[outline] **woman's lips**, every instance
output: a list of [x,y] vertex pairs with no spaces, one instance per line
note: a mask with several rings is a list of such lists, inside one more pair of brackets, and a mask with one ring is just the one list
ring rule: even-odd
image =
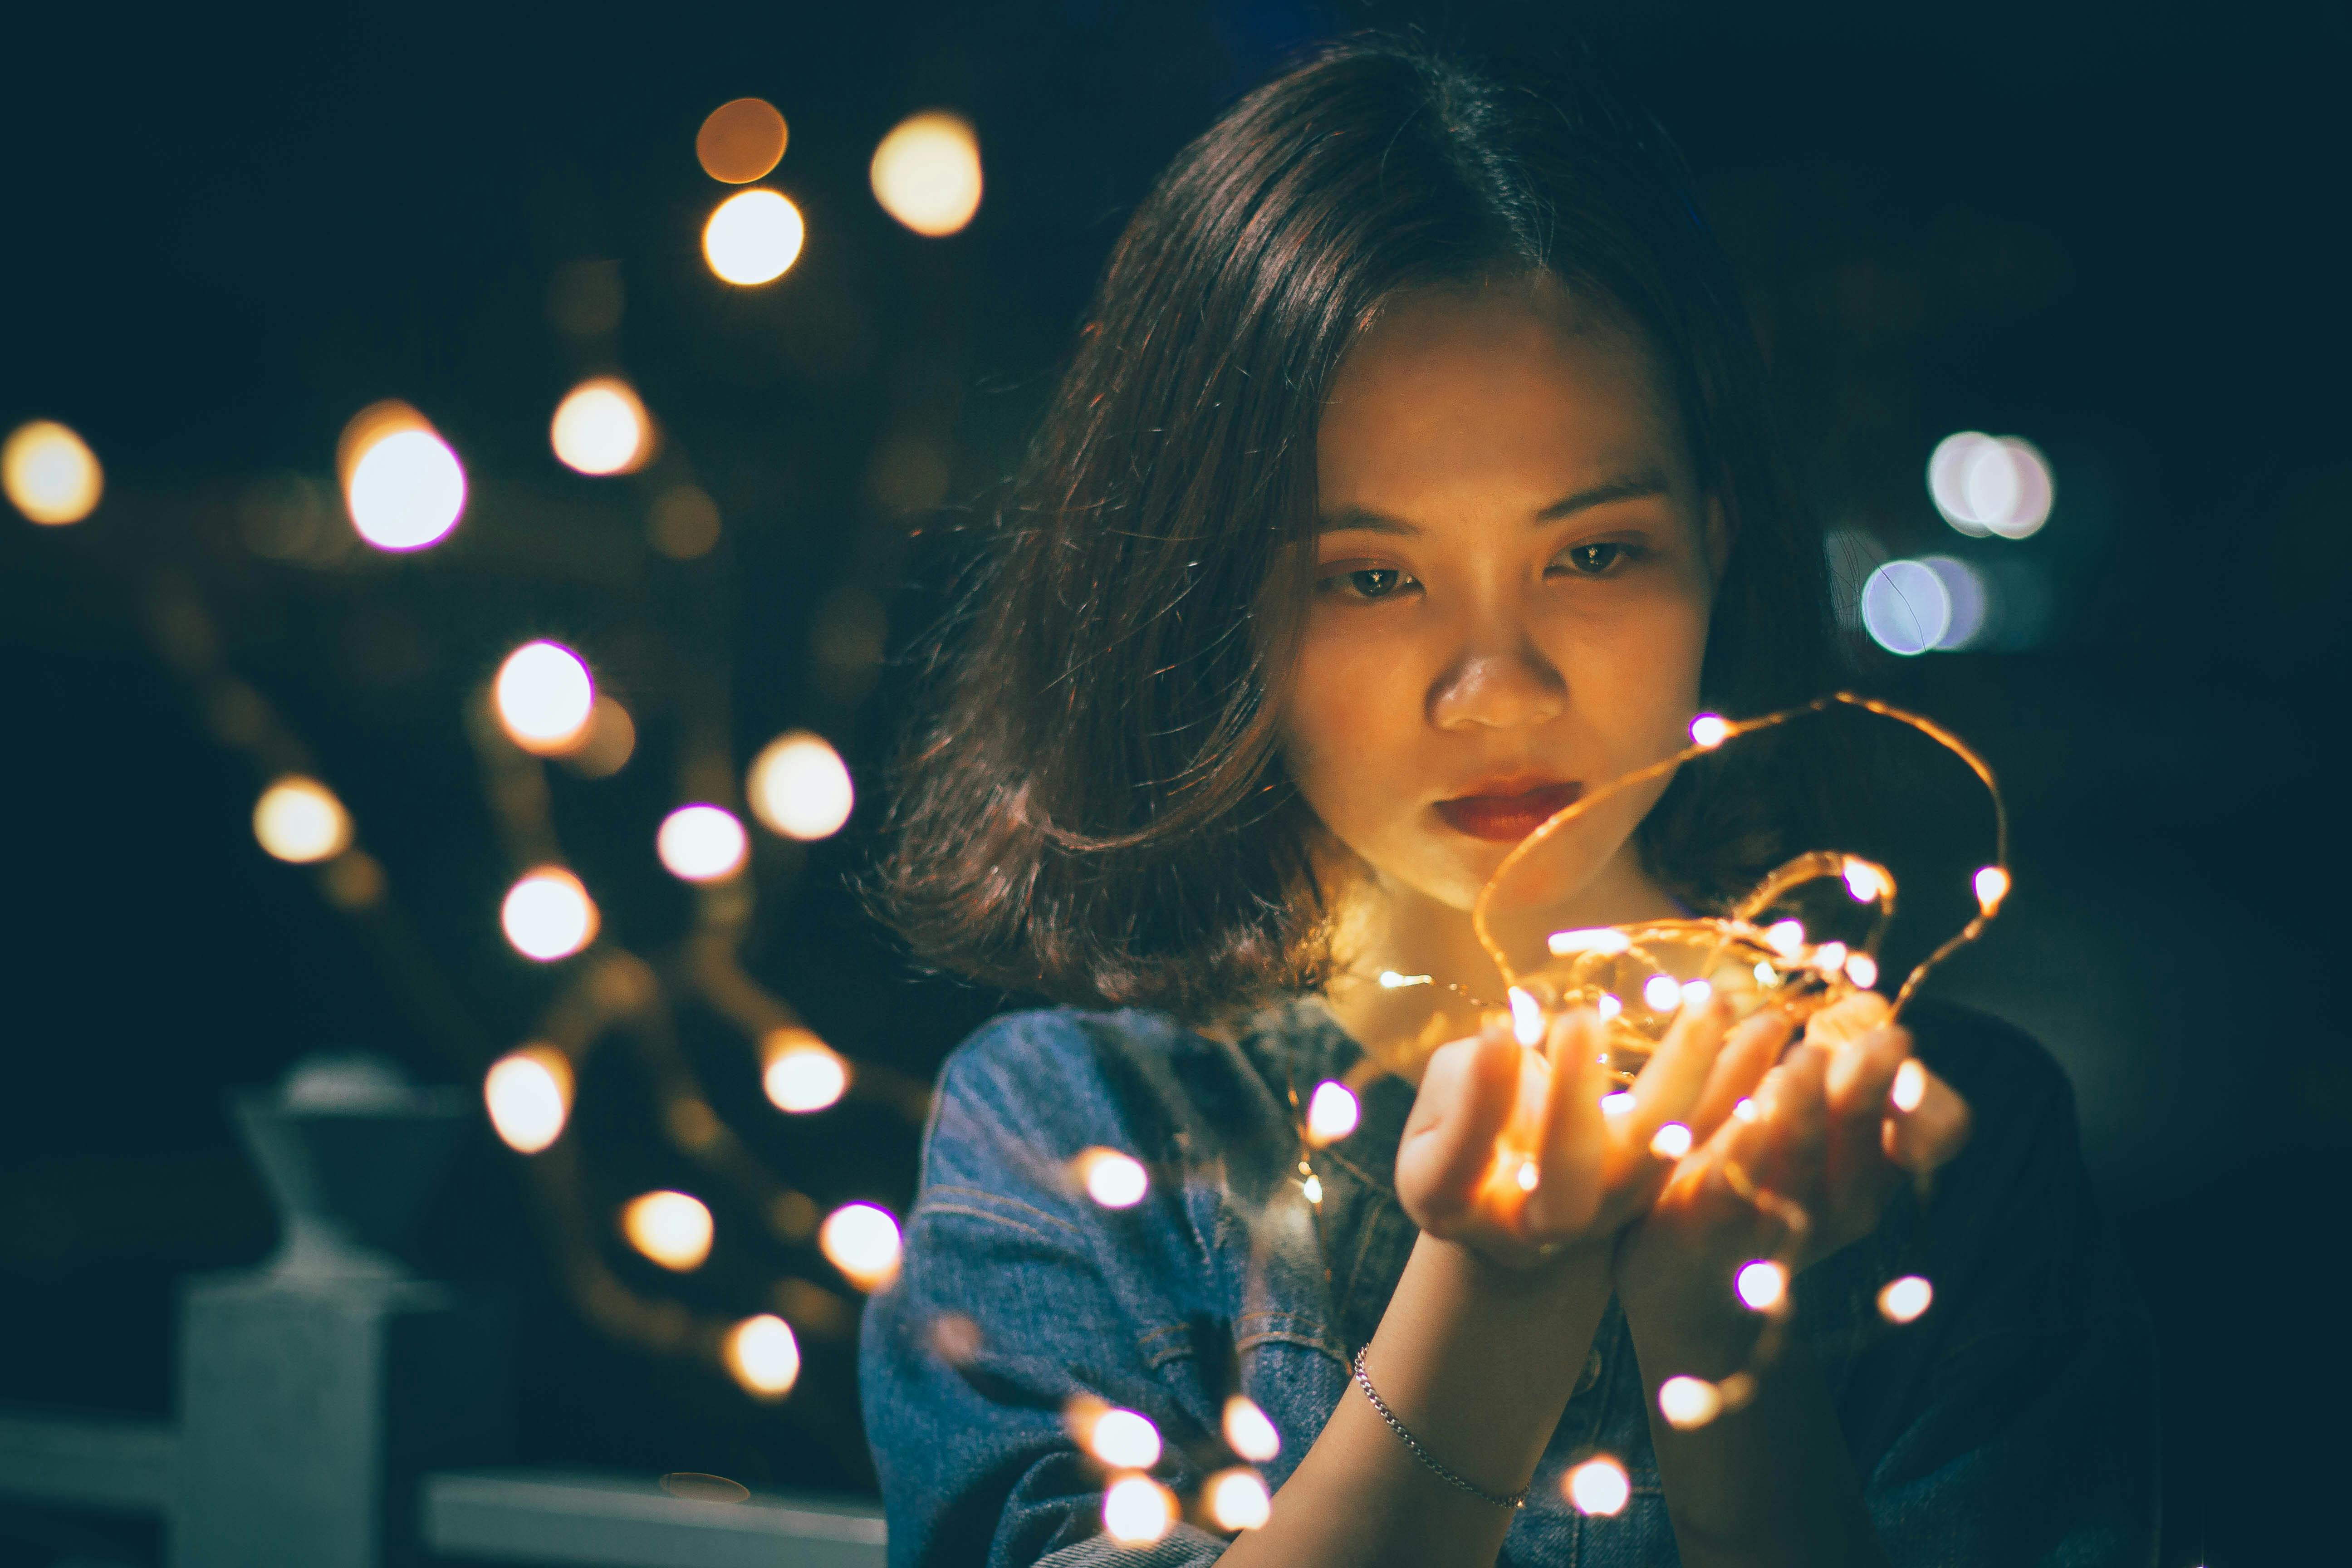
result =
[[1437,802],[1434,808],[1449,826],[1468,836],[1487,840],[1517,842],[1580,797],[1581,784],[1570,783],[1541,786],[1517,794],[1470,795]]

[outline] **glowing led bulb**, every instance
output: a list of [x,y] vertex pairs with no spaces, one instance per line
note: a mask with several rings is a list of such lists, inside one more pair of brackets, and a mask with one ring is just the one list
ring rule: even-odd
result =
[[349,816],[334,793],[318,780],[300,775],[286,775],[272,783],[257,799],[253,815],[253,829],[261,847],[276,858],[296,864],[320,862],[340,854],[349,846],[352,831]]
[[1383,989],[1396,989],[1432,984],[1430,975],[1407,975],[1393,970],[1383,970],[1378,977],[1378,983]]
[[2008,871],[1998,866],[1989,866],[1979,869],[1973,879],[1974,891],[1983,913],[1989,917],[1996,913],[2011,885]]
[[1514,1036],[1519,1044],[1525,1047],[1534,1047],[1541,1042],[1545,1031],[1545,1021],[1541,1006],[1531,994],[1515,986],[1508,989],[1507,995]]
[[1222,1425],[1225,1441],[1234,1453],[1245,1459],[1261,1463],[1272,1460],[1279,1453],[1280,1440],[1277,1429],[1258,1405],[1245,1395],[1236,1394],[1229,1397],[1223,1408]]
[[551,422],[551,442],[557,458],[569,468],[590,476],[608,476],[634,471],[649,453],[651,429],[649,417],[634,389],[625,381],[608,376],[590,379],[572,389],[560,404]]
[[1877,868],[1869,863],[1849,856],[1844,861],[1843,874],[1851,896],[1858,902],[1867,902],[1878,899],[1885,890],[1885,881]]
[[1649,1146],[1652,1152],[1661,1158],[1678,1160],[1687,1155],[1693,1144],[1693,1136],[1690,1129],[1682,1123],[1670,1121],[1659,1126],[1653,1137]]
[[937,110],[912,116],[893,129],[877,146],[870,164],[870,183],[878,202],[894,218],[919,234],[935,237],[954,234],[968,225],[981,202],[982,184],[979,151],[971,125],[959,115]]
[[780,192],[757,187],[730,195],[714,210],[704,229],[703,247],[707,263],[720,279],[744,288],[765,284],[782,275],[797,260],[805,238],[805,226],[798,208]]
[[1740,1121],[1749,1123],[1756,1121],[1761,1113],[1752,1099],[1748,1097],[1741,1097],[1732,1108],[1732,1115]]
[[1614,954],[1629,951],[1633,941],[1623,931],[1610,927],[1554,931],[1548,939],[1549,951],[1557,957],[1586,952]]
[[1524,1192],[1532,1192],[1539,1184],[1540,1172],[1538,1163],[1531,1159],[1523,1159],[1517,1168],[1515,1179],[1517,1186]]
[[1906,1324],[1915,1321],[1926,1311],[1932,1302],[1933,1291],[1930,1282],[1923,1277],[1914,1275],[1903,1277],[1890,1282],[1880,1290],[1877,1299],[1878,1310],[1886,1320],[1896,1324]]
[[1680,1431],[1704,1427],[1719,1415],[1723,1406],[1722,1394],[1715,1384],[1694,1376],[1679,1375],[1667,1378],[1659,1389],[1658,1401],[1660,1411],[1670,1426]]
[[729,1333],[725,1342],[725,1360],[731,1373],[747,1391],[761,1398],[780,1398],[793,1388],[801,1369],[801,1353],[792,1328],[782,1319],[772,1314],[759,1314],[741,1321]]
[[1124,1544],[1146,1544],[1161,1539],[1177,1517],[1177,1503],[1172,1492],[1146,1476],[1131,1474],[1115,1479],[1105,1492],[1102,1513],[1106,1531],[1116,1541]]
[[575,652],[557,643],[542,639],[522,645],[503,661],[494,683],[493,699],[503,729],[518,746],[540,755],[556,755],[571,750],[584,738],[594,710],[594,685],[585,664]]
[[1255,1470],[1236,1466],[1212,1476],[1206,1485],[1211,1518],[1219,1530],[1240,1531],[1261,1527],[1270,1516],[1270,1497],[1264,1480]]
[[832,744],[810,731],[791,731],[775,739],[756,756],[749,771],[746,792],[754,815],[772,831],[795,839],[812,841],[827,837],[845,824],[855,802],[850,773]]
[[1310,1205],[1319,1205],[1324,1194],[1323,1188],[1318,1176],[1309,1173],[1302,1181],[1302,1192]]
[[1805,929],[1800,921],[1790,919],[1776,922],[1765,931],[1766,942],[1784,959],[1794,959],[1801,953],[1805,944]]
[[444,538],[458,522],[467,496],[465,474],[455,453],[422,416],[403,404],[379,404],[362,411],[347,426],[339,456],[347,510],[356,531],[367,543],[390,552],[427,548]]
[[596,907],[580,880],[567,870],[552,866],[535,868],[520,879],[508,892],[501,907],[501,926],[510,943],[524,956],[549,963],[578,952],[593,941],[600,923]]
[[1844,967],[1845,973],[1854,985],[1865,990],[1874,987],[1877,982],[1879,972],[1876,961],[1868,953],[1853,952],[1847,958]]
[[1637,1101],[1636,1096],[1629,1090],[1620,1090],[1603,1096],[1599,1102],[1601,1110],[1605,1116],[1614,1116],[1629,1113],[1635,1108]]
[[1570,1501],[1580,1512],[1587,1515],[1611,1516],[1621,1512],[1631,1497],[1630,1479],[1622,1463],[1604,1454],[1587,1460],[1570,1470],[1564,1479],[1564,1489]]
[[1896,1109],[1907,1113],[1916,1110],[1924,1100],[1927,1086],[1927,1075],[1924,1068],[1916,1058],[1907,1058],[1898,1066],[1892,1083],[1890,1100]]
[[37,419],[16,428],[0,447],[0,485],[12,503],[32,522],[54,526],[79,522],[94,510],[103,490],[103,473],[95,455],[77,433],[60,423]]
[[492,1125],[501,1141],[519,1152],[532,1155],[555,1142],[566,1124],[573,1090],[573,1077],[567,1057],[549,1045],[530,1045],[509,1053],[492,1065],[484,1078],[484,1099]]
[[1825,975],[1832,975],[1842,971],[1848,956],[1848,947],[1843,942],[1834,941],[1821,944],[1811,956],[1811,965]]
[[1702,747],[1711,749],[1720,746],[1731,732],[1731,725],[1718,714],[1702,713],[1693,720],[1689,728],[1689,734],[1694,743]]
[[682,1192],[656,1191],[642,1194],[625,1206],[622,1215],[622,1231],[632,1246],[646,1258],[672,1271],[688,1272],[698,1268],[709,1257],[713,1240],[713,1220],[709,1209],[698,1200]]
[[1738,1271],[1735,1282],[1739,1300],[1752,1310],[1769,1311],[1785,1298],[1789,1273],[1784,1266],[1775,1261],[1760,1259],[1748,1263]]
[[1623,1004],[1621,998],[1612,994],[1603,994],[1595,1004],[1595,1008],[1600,1017],[1604,1020],[1612,1019],[1622,1012]]
[[1105,1148],[1091,1150],[1079,1156],[1083,1184],[1091,1199],[1107,1208],[1122,1209],[1134,1206],[1147,1194],[1150,1176],[1142,1164],[1126,1153]]
[[1711,984],[1704,979],[1695,979],[1682,984],[1679,994],[1681,1005],[1685,1007],[1695,1010],[1703,1007],[1712,999],[1714,989]]
[[1680,1007],[1682,1000],[1682,985],[1669,974],[1652,974],[1644,983],[1643,992],[1643,1002],[1654,1013],[1671,1014]]
[[901,1240],[898,1224],[884,1208],[860,1202],[838,1208],[824,1221],[819,1232],[819,1246],[826,1258],[858,1289],[871,1292],[887,1284],[897,1273],[901,1257]]
[[1358,1126],[1360,1116],[1360,1105],[1355,1094],[1340,1082],[1327,1080],[1318,1084],[1310,1098],[1307,1113],[1307,1142],[1319,1148],[1349,1136]]
[[1769,989],[1778,986],[1781,977],[1769,963],[1759,960],[1753,967],[1753,974],[1758,986]]
[[748,850],[748,839],[742,826],[733,815],[716,805],[692,805],[674,810],[660,825],[656,838],[657,855],[666,868],[684,880],[702,882],[724,879],[742,868]]
[[1086,1438],[1090,1452],[1105,1464],[1122,1469],[1147,1469],[1158,1462],[1163,1446],[1159,1432],[1148,1417],[1131,1410],[1112,1407],[1095,1418]]
[[764,1068],[761,1081],[767,1097],[778,1109],[795,1115],[825,1110],[839,1100],[845,1090],[849,1077],[846,1063],[811,1031],[795,1026],[773,1030],[763,1039]]

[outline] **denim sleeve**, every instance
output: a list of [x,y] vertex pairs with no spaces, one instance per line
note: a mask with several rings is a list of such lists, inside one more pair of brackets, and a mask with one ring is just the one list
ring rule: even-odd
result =
[[[996,1020],[957,1050],[943,1070],[924,1142],[921,1182],[897,1281],[868,1302],[860,1339],[860,1398],[883,1491],[892,1568],[1122,1564],[1190,1568],[1221,1556],[1225,1540],[1181,1521],[1150,1548],[1121,1547],[1102,1531],[1103,1470],[1066,1432],[1062,1410],[1074,1394],[1088,1394],[1150,1416],[1166,1441],[1155,1477],[1187,1497],[1199,1486],[1184,1449],[1200,1449],[1213,1431],[1214,1410],[1197,1373],[1185,1303],[1171,1298],[1167,1281],[1200,1280],[1210,1271],[1154,1126],[1116,1033],[1069,1014],[1031,1013]],[[1067,1173],[1073,1156],[1102,1144],[1140,1158],[1154,1178],[1150,1194],[1133,1209],[1108,1210],[1087,1200]]]
[[2156,1563],[2160,1492],[2155,1335],[2113,1228],[2100,1211],[2080,1153],[2073,1092],[2056,1064],[2021,1035],[1978,1036],[1966,1061],[1930,1051],[1924,1029],[1921,1053],[1969,1100],[1978,1115],[1970,1147],[1948,1171],[1929,1211],[1924,1270],[1936,1287],[1942,1322],[1916,1342],[1892,1337],[1871,1381],[1897,1396],[1883,1405],[1866,1496],[1883,1542],[1896,1567],[2137,1568]]

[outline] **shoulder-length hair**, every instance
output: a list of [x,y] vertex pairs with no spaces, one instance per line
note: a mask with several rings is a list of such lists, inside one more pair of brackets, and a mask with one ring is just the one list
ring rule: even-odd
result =
[[[1335,368],[1392,293],[1500,273],[1546,269],[1639,327],[1674,384],[1702,482],[1723,503],[1735,542],[1710,627],[1701,688],[1710,707],[1748,713],[1814,694],[1831,647],[1818,529],[1791,501],[1769,429],[1759,356],[1725,259],[1697,214],[1679,157],[1655,124],[1614,107],[1579,64],[1531,80],[1391,38],[1361,35],[1326,47],[1241,99],[1173,159],[1119,237],[1050,407],[992,514],[989,551],[933,648],[933,705],[898,763],[886,856],[866,884],[869,900],[923,962],[992,984],[1089,1005],[1148,1005],[1195,1019],[1323,984],[1333,965],[1329,919],[1309,852],[1322,829],[1284,772],[1278,727],[1311,576],[1317,420]],[[1645,863],[1672,889],[1701,904],[1751,883],[1796,805],[1790,768],[1755,765],[1700,780],[1687,768],[1638,831]]]

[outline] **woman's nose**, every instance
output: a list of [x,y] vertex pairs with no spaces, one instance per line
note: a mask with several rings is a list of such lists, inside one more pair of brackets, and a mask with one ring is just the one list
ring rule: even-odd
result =
[[1530,642],[1522,639],[1515,645],[1469,649],[1435,681],[1429,697],[1430,720],[1440,728],[1503,728],[1538,724],[1560,715],[1568,701],[1565,679],[1556,666]]

